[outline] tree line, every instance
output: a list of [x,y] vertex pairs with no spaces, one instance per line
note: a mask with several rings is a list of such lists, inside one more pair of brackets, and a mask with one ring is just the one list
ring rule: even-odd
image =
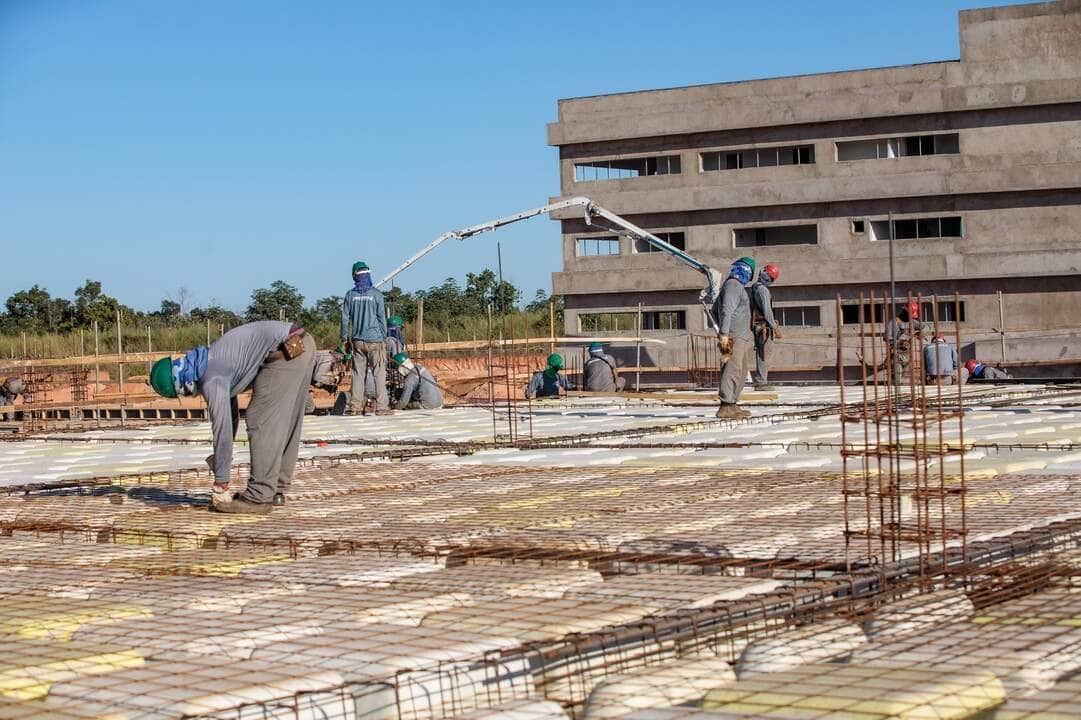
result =
[[[91,329],[96,321],[101,328],[116,325],[118,310],[124,326],[178,327],[195,324],[231,328],[248,321],[284,318],[310,328],[322,325],[324,335],[333,333],[329,325],[339,324],[342,296],[327,296],[310,303],[296,287],[282,280],[252,291],[247,307],[239,312],[215,304],[195,305],[188,289],[181,288],[163,299],[156,310],[140,311],[105,293],[100,281],[88,280],[80,287],[75,289],[72,298],[55,297],[45,288],[38,285],[14,293],[7,298],[0,316],[0,335],[17,335],[21,333],[49,333],[58,334]],[[427,289],[410,293],[396,287],[385,291],[388,311],[411,323],[417,319],[419,301],[423,300],[425,325],[446,330],[461,325],[461,319],[486,317],[490,305],[495,313],[548,313],[549,302],[555,301],[558,318],[562,319],[562,298],[549,296],[544,290],[538,290],[531,301],[523,305],[521,290],[506,280],[500,282],[493,270],[485,269],[477,273],[467,273],[464,285],[452,276]]]

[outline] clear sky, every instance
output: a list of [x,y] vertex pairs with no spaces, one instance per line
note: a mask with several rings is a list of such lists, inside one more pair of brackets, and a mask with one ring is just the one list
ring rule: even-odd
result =
[[[182,285],[200,302],[243,308],[251,290],[280,278],[298,286],[310,301],[346,290],[352,261],[365,258],[378,277],[441,232],[544,203],[558,192],[557,152],[546,145],[546,123],[556,120],[556,99],[593,94],[951,59],[958,57],[956,11],[993,2],[951,0],[861,1],[759,0],[479,2],[389,2],[246,0],[0,0],[0,300],[35,283],[66,297],[88,277],[102,281],[106,292],[137,308],[152,309]],[[531,296],[561,265],[558,225],[541,219],[441,249],[398,278],[409,291],[495,264],[497,238],[503,245],[505,276]]]

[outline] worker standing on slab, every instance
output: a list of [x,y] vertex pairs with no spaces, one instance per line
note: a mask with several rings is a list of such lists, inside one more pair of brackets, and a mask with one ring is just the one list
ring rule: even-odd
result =
[[565,392],[573,389],[573,385],[561,373],[564,363],[561,355],[553,353],[548,356],[546,369],[540,371],[536,371],[533,375],[530,382],[525,391],[526,399],[553,397],[559,397],[561,388]]
[[887,345],[887,371],[892,373],[894,386],[903,385],[909,376],[913,358],[919,358],[920,347],[925,329],[919,318],[920,314],[919,302],[913,300],[899,310],[893,320],[884,328]]
[[1002,369],[996,368],[973,359],[967,361],[965,366],[969,376],[967,381],[981,381],[990,382],[1012,380],[1012,375]]
[[585,391],[600,392],[613,392],[622,391],[625,387],[626,379],[619,376],[615,359],[604,352],[602,344],[598,342],[592,342],[589,347],[589,356],[583,367],[583,383]]
[[[202,395],[206,402],[211,425],[214,453],[208,460],[213,468],[214,478],[211,509],[219,512],[265,514],[276,504],[282,504],[292,480],[297,457],[307,394],[312,378],[316,352],[314,339],[302,328],[278,321],[259,321],[242,325],[227,332],[208,347],[197,347],[176,360],[166,357],[154,363],[150,376],[150,384],[158,394],[168,398]],[[250,451],[250,478],[242,491],[229,487],[233,445],[239,422],[238,394],[250,388],[252,394],[245,413]]]
[[936,334],[928,344],[923,349],[926,384],[931,385],[938,383],[945,385],[955,384],[958,365],[956,349],[941,336]]
[[433,375],[425,366],[415,363],[404,353],[398,353],[393,357],[392,364],[403,379],[401,391],[394,408],[401,410],[407,409],[437,409],[443,407],[443,397],[442,392]]
[[779,278],[779,267],[771,262],[763,267],[751,289],[752,318],[756,366],[752,373],[752,381],[756,390],[773,390],[772,386],[768,385],[768,374],[770,357],[775,339],[781,339],[782,334],[774,316],[770,285]]
[[[0,405],[7,406],[14,405],[16,398],[25,392],[25,385],[23,380],[18,377],[10,377],[0,384]],[[7,412],[0,414],[0,419],[8,420]]]
[[349,406],[349,412],[354,415],[361,414],[365,407],[364,391],[367,373],[371,372],[375,388],[375,415],[389,415],[394,413],[389,407],[386,377],[387,355],[386,341],[388,337],[384,295],[372,285],[370,270],[365,262],[356,262],[351,270],[355,286],[347,292],[343,300],[341,315],[341,335],[343,344],[349,343],[353,357]]
[[722,285],[719,295],[713,307],[713,312],[719,335],[718,346],[720,353],[720,375],[719,390],[720,406],[715,416],[721,418],[742,418],[751,414],[737,405],[742,392],[748,369],[748,356],[752,346],[751,315],[750,302],[746,288],[754,274],[755,264],[754,259],[744,256],[732,264],[729,276]]

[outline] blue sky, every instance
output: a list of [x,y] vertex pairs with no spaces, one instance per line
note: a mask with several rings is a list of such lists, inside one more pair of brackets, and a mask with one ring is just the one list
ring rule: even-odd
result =
[[[440,233],[539,204],[558,192],[557,152],[546,145],[546,124],[556,118],[556,99],[603,93],[957,58],[956,10],[991,3],[950,0],[892,2],[702,1],[386,3],[278,1],[0,0],[0,299],[35,282],[64,297],[89,277],[133,307],[151,309],[182,285],[200,302],[243,308],[251,290],[280,278],[298,286],[310,301],[348,289],[350,263],[365,258],[379,276]],[[542,219],[443,248],[398,279],[410,291],[496,263],[496,240],[503,241],[504,275],[531,296],[561,265],[558,226]]]

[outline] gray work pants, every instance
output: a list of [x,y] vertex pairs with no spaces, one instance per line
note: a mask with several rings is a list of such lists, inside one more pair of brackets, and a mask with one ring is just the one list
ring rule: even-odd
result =
[[316,344],[313,338],[306,334],[304,338],[305,353],[291,360],[282,359],[262,366],[252,384],[252,396],[245,414],[251,457],[251,476],[241,498],[249,502],[260,504],[272,502],[275,492],[286,493],[292,483],[301,435],[305,406],[315,361]]
[[738,402],[743,389],[748,369],[751,346],[750,340],[742,338],[733,338],[731,355],[727,361],[721,365],[721,373],[719,385],[719,397],[722,404],[734,404]]
[[752,372],[752,382],[756,385],[762,385],[767,384],[770,358],[775,340],[772,331],[767,330],[761,334],[756,332],[754,336],[755,354],[755,368]]
[[386,378],[386,368],[387,364],[386,345],[382,342],[369,342],[353,340],[353,364],[351,376],[350,403],[350,411],[357,414],[363,409],[365,402],[365,379],[368,372],[372,373],[375,385],[376,411],[389,409],[389,401]]

